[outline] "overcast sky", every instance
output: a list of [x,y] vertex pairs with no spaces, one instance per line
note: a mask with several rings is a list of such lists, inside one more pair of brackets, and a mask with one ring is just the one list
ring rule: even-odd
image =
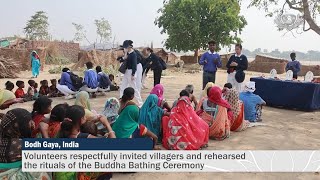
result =
[[[0,21],[0,37],[11,36],[15,34],[23,35],[23,28],[30,17],[37,11],[45,11],[49,17],[50,31],[53,38],[61,40],[72,40],[74,36],[74,29],[71,23],[74,22],[84,25],[87,32],[88,37],[92,42],[96,37],[94,21],[103,17],[110,21],[112,28],[112,35],[116,37],[116,42],[121,42],[125,39],[132,39],[135,46],[144,46],[149,45],[152,40],[155,47],[161,47],[166,36],[160,34],[160,29],[154,25],[154,19],[158,16],[157,11],[162,5],[163,0],[1,0]],[[301,51],[316,50],[320,51],[320,36],[311,31],[301,34],[296,34],[294,38],[291,33],[278,32],[273,22],[273,18],[266,18],[265,13],[254,8],[247,9],[248,3],[243,3],[242,8],[242,13],[245,17],[248,23],[241,35],[244,48],[251,50],[258,48],[272,50],[277,48],[281,50],[294,50]],[[248,2],[250,0],[243,0]]]

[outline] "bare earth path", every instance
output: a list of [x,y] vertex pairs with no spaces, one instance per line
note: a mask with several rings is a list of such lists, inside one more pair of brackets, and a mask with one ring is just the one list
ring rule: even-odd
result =
[[[267,107],[263,111],[263,122],[267,125],[250,128],[243,132],[232,133],[230,138],[223,141],[216,141],[210,140],[208,150],[301,150],[305,149],[310,150],[320,150],[320,111],[312,112],[306,112],[286,110]],[[127,174],[115,173],[112,178],[124,180],[131,179],[151,179],[155,180],[162,179],[174,180],[185,179],[309,179],[320,179],[319,173],[169,173],[135,173]],[[189,74],[174,72],[167,72],[167,75],[163,77],[162,82],[165,87],[165,98],[171,103],[177,98],[180,91],[188,84],[193,84],[195,87],[195,94],[198,98],[202,84],[202,73]],[[97,112],[101,112],[107,97],[119,97],[118,92],[111,92],[105,97],[100,97],[91,100],[92,106]],[[223,71],[219,71],[217,75],[217,85],[222,87],[226,80],[227,74]],[[149,89],[143,91],[142,95],[144,100],[149,92],[152,85],[152,74],[149,74],[148,81],[148,85]],[[59,75],[51,75],[45,72],[36,80],[59,78]],[[32,109],[32,102],[14,105],[11,108],[21,107],[30,110]],[[24,72],[19,76],[27,78],[19,78],[26,82],[30,76],[30,72]],[[53,105],[65,102],[64,98],[56,98]],[[260,73],[250,73],[247,73],[247,81],[252,76],[260,75]],[[1,79],[0,84],[4,86],[7,79]],[[74,100],[67,100],[68,103],[73,104]],[[16,79],[10,81],[15,83]]]

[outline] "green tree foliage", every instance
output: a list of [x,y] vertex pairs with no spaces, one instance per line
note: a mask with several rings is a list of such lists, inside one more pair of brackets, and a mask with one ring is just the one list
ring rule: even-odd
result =
[[75,23],[72,23],[72,24],[74,27],[76,32],[75,33],[74,37],[74,41],[78,41],[79,42],[83,41],[83,39],[87,39],[85,40],[90,44],[91,44],[89,40],[87,38],[86,34],[86,30],[85,30],[83,25]]
[[50,38],[48,30],[49,25],[48,21],[48,17],[47,17],[45,12],[43,11],[39,11],[34,14],[36,15],[31,16],[31,18],[27,23],[25,29],[24,27],[24,31],[27,37],[28,38],[32,40],[47,40]]
[[170,0],[168,1],[164,1],[164,6],[158,11],[162,15],[156,19],[155,24],[162,29],[160,33],[166,33],[168,37],[165,42],[165,47],[173,51],[183,51],[196,50],[207,47],[207,41],[214,40],[219,44],[223,46],[232,44],[233,43],[241,41],[237,34],[241,32],[244,27],[247,23],[244,17],[239,15],[240,11],[240,6],[237,0]]
[[[294,11],[301,13],[302,17],[304,21],[302,29],[304,30],[302,31],[307,31],[311,30],[315,32],[320,35],[320,28],[319,24],[320,22],[316,19],[320,17],[320,1],[318,0],[251,0],[249,7],[257,7],[260,9],[264,9],[267,14],[267,16],[272,17],[272,16],[282,14],[286,9]],[[278,29],[281,30],[283,29]]]
[[106,18],[102,18],[99,20],[95,20],[95,24],[97,28],[97,36],[98,34],[100,41],[99,39],[99,43],[105,43],[109,41],[110,40],[111,32],[111,26],[108,21],[108,20],[104,19]]

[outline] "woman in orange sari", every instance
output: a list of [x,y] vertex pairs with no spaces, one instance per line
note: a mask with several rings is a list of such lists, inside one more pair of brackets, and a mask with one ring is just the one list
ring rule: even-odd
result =
[[207,145],[209,137],[209,130],[208,126],[196,113],[191,103],[189,98],[183,95],[178,101],[176,107],[172,109],[171,115],[169,117],[165,116],[162,121],[163,131],[163,140],[162,138],[163,145],[166,149],[175,150],[197,150]]
[[225,99],[227,100],[231,107],[231,109],[233,113],[233,122],[231,125],[231,131],[235,131],[237,132],[245,130],[250,124],[250,122],[246,120],[244,120],[244,107],[243,103],[239,100],[239,93],[234,89],[228,89],[225,94]]
[[209,131],[210,129],[209,136],[210,138],[216,140],[222,140],[229,137],[230,133],[230,121],[228,115],[228,109],[230,109],[231,108],[227,101],[223,100],[222,97],[222,92],[220,88],[218,87],[212,87],[209,91],[208,98],[207,98],[200,104],[201,110],[197,113],[209,126]]

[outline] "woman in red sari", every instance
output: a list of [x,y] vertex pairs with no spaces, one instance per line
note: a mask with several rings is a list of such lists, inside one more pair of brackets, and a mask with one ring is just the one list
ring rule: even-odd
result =
[[242,102],[239,98],[239,93],[234,89],[228,89],[225,94],[225,99],[227,100],[231,107],[231,109],[233,113],[233,122],[231,125],[231,131],[235,131],[237,132],[245,130],[250,124],[250,122],[244,119],[244,106]]
[[162,125],[163,127],[163,140],[162,138],[163,145],[166,149],[177,150],[197,150],[207,145],[209,137],[209,130],[208,126],[196,113],[188,97],[184,96],[179,99],[176,107],[172,109],[172,114],[168,117],[163,117]]
[[232,113],[231,108],[227,101],[223,100],[222,97],[222,92],[220,88],[218,87],[212,87],[209,91],[208,98],[204,100],[200,106],[201,106],[201,110],[197,113],[204,121],[208,123],[210,131],[210,138],[213,139],[218,140],[222,140],[229,137],[230,133],[230,122],[231,124],[230,118],[232,118]]

